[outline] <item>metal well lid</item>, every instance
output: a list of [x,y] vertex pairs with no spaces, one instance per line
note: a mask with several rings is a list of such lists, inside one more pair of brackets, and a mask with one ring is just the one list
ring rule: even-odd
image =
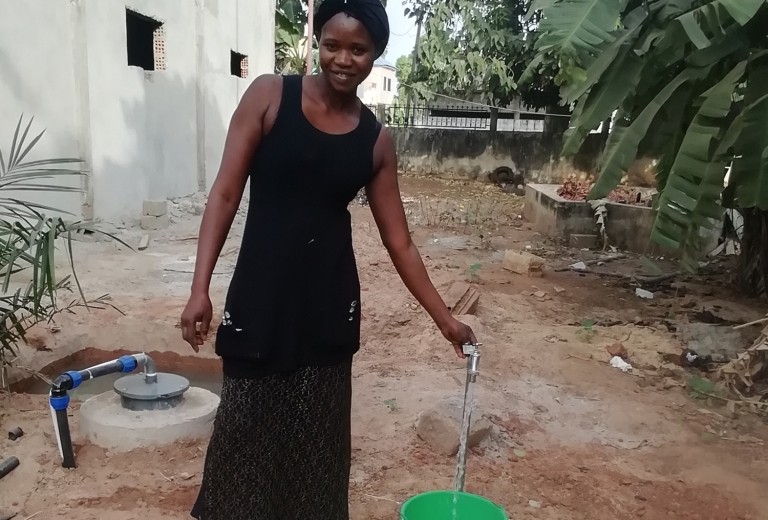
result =
[[154,383],[146,383],[143,373],[130,375],[118,379],[114,384],[114,391],[119,395],[128,399],[143,400],[149,401],[176,397],[181,395],[189,389],[190,384],[187,378],[174,374],[157,372],[157,381]]

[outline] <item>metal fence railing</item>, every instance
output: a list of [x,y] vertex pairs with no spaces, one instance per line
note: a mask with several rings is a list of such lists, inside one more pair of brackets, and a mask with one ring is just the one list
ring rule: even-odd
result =
[[483,107],[471,106],[389,105],[386,109],[386,119],[385,123],[389,126],[402,126],[440,128],[473,129],[489,129],[491,112]]
[[[448,106],[426,105],[389,105],[377,107],[370,107],[386,126],[397,127],[429,128],[491,130],[492,122],[492,115],[489,108],[479,105],[458,105]],[[496,126],[496,131],[521,132],[543,132],[544,126],[543,115],[527,112],[505,110],[497,115]]]

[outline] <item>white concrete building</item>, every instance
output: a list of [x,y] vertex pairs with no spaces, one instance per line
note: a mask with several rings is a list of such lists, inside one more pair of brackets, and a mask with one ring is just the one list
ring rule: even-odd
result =
[[396,67],[383,58],[379,58],[375,62],[371,73],[367,79],[358,87],[358,96],[366,105],[373,106],[384,104],[388,105],[392,104],[397,92]]
[[8,150],[19,115],[35,116],[34,130],[48,129],[30,158],[82,157],[90,173],[84,183],[84,195],[41,195],[41,201],[83,217],[115,221],[139,218],[143,200],[185,196],[210,187],[218,169],[230,116],[246,88],[257,75],[274,71],[274,0],[0,0],[0,149]]

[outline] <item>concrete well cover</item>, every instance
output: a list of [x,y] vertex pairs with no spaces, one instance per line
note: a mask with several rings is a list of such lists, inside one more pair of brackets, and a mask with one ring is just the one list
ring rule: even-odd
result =
[[80,433],[94,444],[116,452],[128,451],[141,447],[166,445],[181,439],[199,439],[206,438],[211,434],[214,419],[220,400],[218,396],[207,390],[192,386],[184,395],[182,402],[175,408],[168,410],[154,410],[134,411],[123,408],[120,396],[111,391],[93,397],[85,401],[80,407]]

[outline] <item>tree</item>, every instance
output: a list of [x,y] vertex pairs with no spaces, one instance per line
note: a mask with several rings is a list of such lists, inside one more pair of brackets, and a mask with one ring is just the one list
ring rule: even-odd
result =
[[397,96],[399,101],[402,101],[406,99],[408,91],[408,87],[404,86],[408,83],[412,67],[412,56],[401,56],[396,61],[396,78],[398,82],[398,91]]
[[520,77],[535,54],[533,29],[538,21],[537,16],[525,18],[531,0],[411,0],[405,15],[424,22],[424,35],[420,42],[418,66],[412,78],[409,70],[401,82],[409,92],[427,101],[434,97],[433,92],[465,99],[476,96],[483,102],[505,105],[520,95],[528,106],[548,107],[558,102],[557,89],[553,86],[551,70],[536,71],[522,88],[514,80]]
[[303,74],[306,69],[304,39],[304,29],[307,22],[307,6],[306,1],[296,0],[278,0],[275,11],[275,72],[279,74]]
[[[588,133],[615,112],[614,124],[600,166],[600,175],[590,194],[590,199],[604,198],[620,181],[641,147],[659,154],[657,216],[651,240],[666,248],[683,250],[685,268],[696,269],[701,253],[701,230],[713,228],[727,207],[737,208],[749,216],[759,211],[760,219],[747,219],[746,235],[768,236],[768,221],[762,212],[768,209],[768,41],[765,30],[768,19],[768,6],[764,0],[536,0],[533,10],[542,9],[533,68],[548,59],[559,64],[558,82],[563,103],[576,103],[562,151],[565,156],[577,152]],[[768,275],[768,241],[760,238],[752,250],[743,250],[742,278],[754,281],[764,294]],[[731,164],[730,177],[724,190],[726,171]]]

